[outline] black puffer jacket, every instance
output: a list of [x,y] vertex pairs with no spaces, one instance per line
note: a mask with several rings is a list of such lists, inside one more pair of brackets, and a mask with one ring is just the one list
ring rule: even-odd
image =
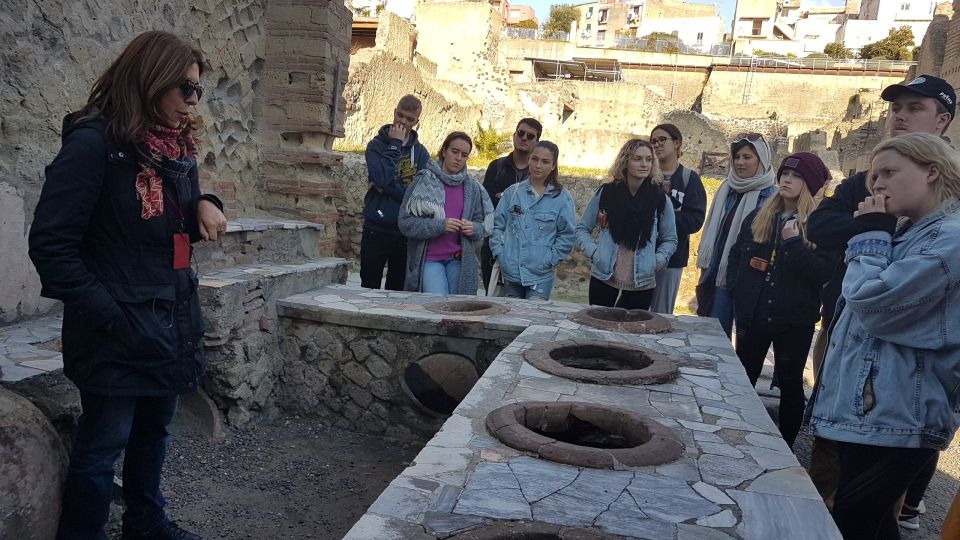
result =
[[837,250],[818,249],[810,250],[799,236],[783,241],[778,238],[776,259],[763,272],[750,266],[753,257],[767,261],[771,260],[774,244],[768,243],[760,244],[754,241],[751,226],[760,209],[756,209],[747,216],[743,223],[736,243],[731,249],[728,261],[727,286],[734,302],[736,324],[741,328],[748,328],[755,324],[792,324],[813,325],[819,318],[821,288],[829,280],[840,254]]
[[[134,147],[109,143],[105,134],[106,120],[100,117],[70,123],[69,116],[64,122],[61,151],[46,169],[46,179],[29,234],[30,256],[40,275],[43,296],[64,301],[62,339],[65,374],[82,390],[97,394],[145,396],[171,395],[195,390],[204,365],[202,344],[203,322],[193,269],[173,270],[173,233],[178,231],[171,204],[164,204],[164,216],[143,220],[135,183],[139,168]],[[190,234],[191,243],[200,240],[196,212],[200,196],[196,164],[176,183],[163,181],[168,200],[179,200],[184,216],[184,230]]]

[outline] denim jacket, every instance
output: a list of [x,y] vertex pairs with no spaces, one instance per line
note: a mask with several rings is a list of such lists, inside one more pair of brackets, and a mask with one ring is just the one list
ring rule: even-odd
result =
[[954,199],[907,229],[892,235],[883,231],[867,231],[850,238],[845,258],[848,268],[842,284],[842,312],[835,325],[810,413],[810,423],[818,436],[840,441],[893,447],[946,449],[958,425],[960,406],[960,202]]
[[[678,244],[673,208],[671,204],[666,204],[662,213],[655,217],[654,227],[655,231],[648,243],[636,250],[634,264],[634,284],[639,290],[655,286],[655,272],[666,267]],[[614,267],[618,254],[618,247],[613,240],[608,228],[601,229],[598,237],[595,241],[592,234],[597,225],[602,188],[597,190],[585,209],[576,230],[578,241],[584,253],[592,261],[591,276],[601,280],[609,280],[613,275]]]
[[537,196],[529,180],[508,187],[503,193],[495,213],[493,234],[490,239],[490,246],[493,256],[498,259],[503,276],[509,281],[527,286],[544,282],[553,279],[555,267],[569,256],[576,242],[576,221],[574,200],[568,190],[562,189],[558,194],[556,186],[548,185],[542,196]]

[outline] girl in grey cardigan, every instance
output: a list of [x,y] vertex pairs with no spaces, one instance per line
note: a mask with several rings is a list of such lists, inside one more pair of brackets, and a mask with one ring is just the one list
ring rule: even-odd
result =
[[400,208],[399,229],[408,238],[405,290],[441,294],[476,294],[479,282],[477,251],[483,239],[492,229],[493,207],[488,195],[479,183],[466,172],[466,160],[472,149],[472,139],[464,132],[453,132],[445,140],[438,155],[439,163],[431,161],[424,170],[418,172],[411,186],[407,189]]

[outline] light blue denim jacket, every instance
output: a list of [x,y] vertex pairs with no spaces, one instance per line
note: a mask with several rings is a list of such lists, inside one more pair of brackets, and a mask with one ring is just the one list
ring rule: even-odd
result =
[[817,436],[839,441],[893,447],[946,449],[958,425],[960,405],[960,204],[955,199],[892,238],[887,232],[869,231],[850,238],[845,258],[848,266],[842,285],[842,312],[834,326],[809,420]]
[[[664,204],[664,211],[655,218],[653,233],[649,242],[635,251],[634,266],[634,284],[639,290],[655,286],[655,272],[666,267],[670,258],[676,250],[678,243],[674,214],[672,204]],[[600,280],[607,280],[612,277],[618,253],[618,247],[613,240],[608,228],[601,229],[598,237],[595,241],[592,234],[598,222],[601,187],[596,192],[585,209],[576,230],[578,242],[585,255],[592,260],[591,275]]]
[[569,256],[576,242],[576,220],[574,199],[568,190],[562,189],[558,194],[556,186],[548,185],[542,197],[537,195],[529,183],[529,179],[505,189],[495,212],[493,232],[490,239],[490,248],[493,255],[500,263],[501,271],[506,280],[528,286],[545,282],[554,278],[554,268]]

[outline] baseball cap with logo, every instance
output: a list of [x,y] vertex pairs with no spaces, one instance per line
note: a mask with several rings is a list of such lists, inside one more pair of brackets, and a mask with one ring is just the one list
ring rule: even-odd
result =
[[940,78],[929,75],[921,75],[909,82],[890,85],[884,89],[880,97],[886,101],[892,101],[905,92],[908,92],[935,99],[944,105],[951,117],[955,116],[957,96],[952,86],[946,81]]

